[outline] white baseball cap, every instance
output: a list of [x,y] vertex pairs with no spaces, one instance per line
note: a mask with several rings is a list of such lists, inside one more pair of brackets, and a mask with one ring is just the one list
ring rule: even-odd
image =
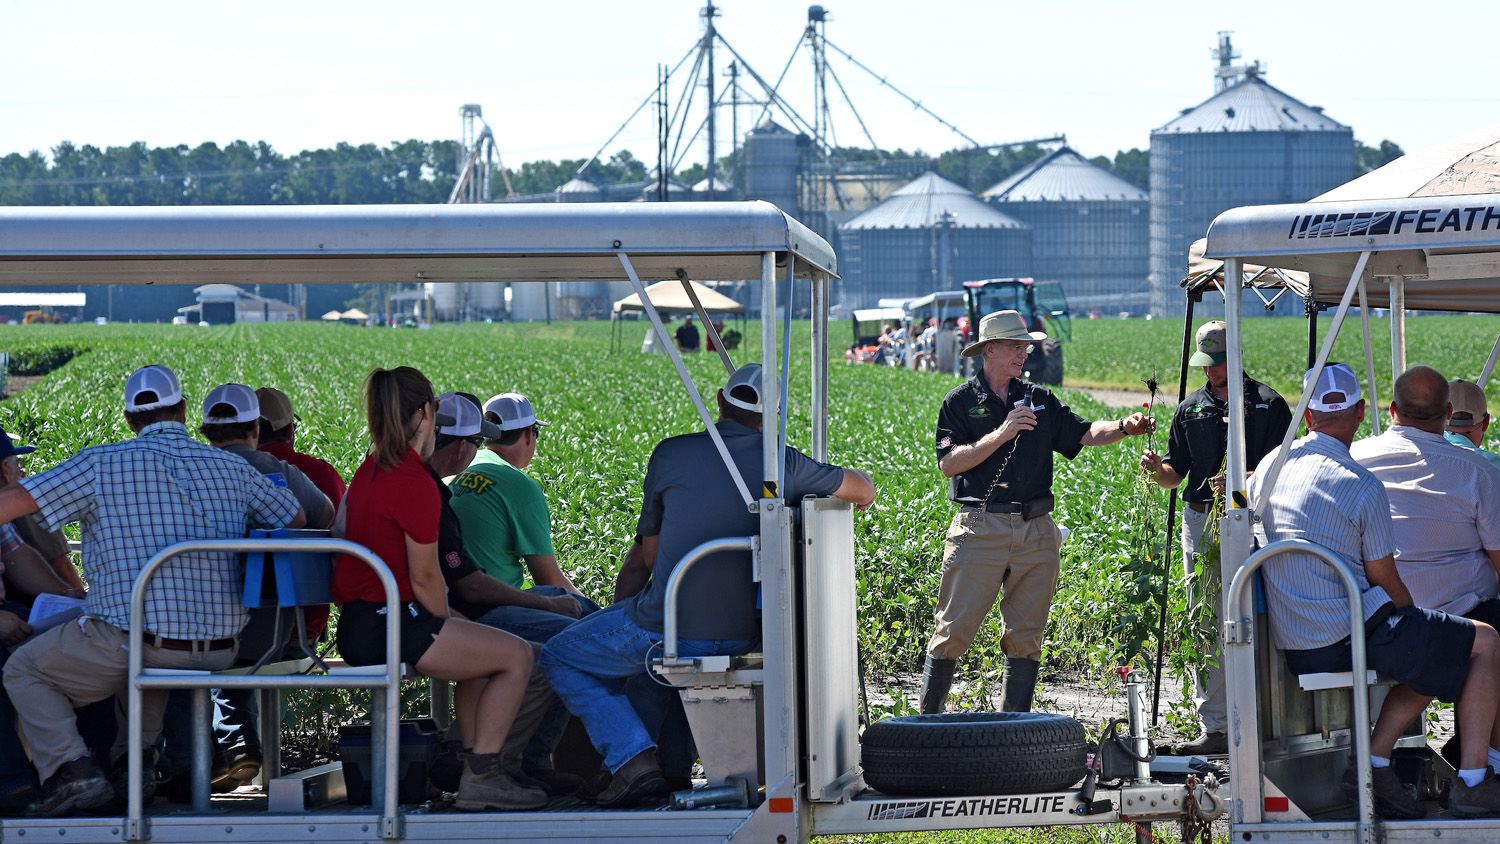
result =
[[125,410],[129,412],[138,412],[158,409],[175,405],[184,400],[179,380],[173,371],[162,365],[150,365],[137,370],[129,376],[124,392]]
[[[758,413],[763,411],[762,398],[762,368],[760,364],[750,363],[742,366],[735,371],[724,388],[725,401],[738,408]],[[747,388],[754,393],[754,402],[735,397],[734,393],[737,389],[742,392]]]
[[500,427],[485,419],[480,408],[466,397],[450,391],[438,396],[438,433],[442,435],[461,437],[482,436],[487,439],[498,439],[503,432]]
[[[260,403],[256,392],[244,384],[228,383],[214,387],[203,401],[203,423],[208,424],[232,424],[256,421],[260,418]],[[233,414],[214,416],[209,413],[212,409],[221,404],[227,405],[234,409]]]
[[[1308,409],[1319,412],[1332,412],[1344,410],[1353,406],[1361,400],[1362,394],[1358,377],[1347,364],[1330,362],[1324,367],[1311,394]],[[1308,379],[1312,374],[1311,369],[1304,377],[1304,391],[1307,387]],[[1333,400],[1329,400],[1328,396],[1338,396]]]
[[520,430],[534,425],[545,427],[549,424],[536,418],[532,404],[526,396],[518,393],[503,393],[494,396],[484,403],[483,410],[487,418],[492,413],[502,431]]

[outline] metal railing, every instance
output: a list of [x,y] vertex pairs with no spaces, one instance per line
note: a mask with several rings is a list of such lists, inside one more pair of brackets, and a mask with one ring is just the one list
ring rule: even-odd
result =
[[[1353,714],[1352,742],[1354,747],[1358,796],[1358,811],[1355,830],[1357,841],[1365,842],[1374,841],[1375,819],[1370,762],[1371,723],[1369,709],[1365,632],[1362,596],[1354,577],[1344,562],[1326,547],[1306,540],[1292,539],[1273,542],[1250,555],[1234,575],[1229,588],[1226,611],[1233,611],[1232,619],[1225,621],[1222,639],[1224,647],[1247,647],[1252,645],[1253,607],[1246,605],[1248,584],[1256,571],[1271,558],[1290,553],[1306,554],[1324,561],[1337,572],[1348,594],[1350,613],[1350,639],[1352,670]],[[1231,743],[1231,752],[1237,752],[1240,737],[1236,735]],[[1259,735],[1250,735],[1247,740],[1260,741]],[[1254,794],[1261,794],[1258,779]],[[1236,790],[1245,788],[1246,783],[1240,783]]]
[[664,597],[663,652],[662,663],[669,666],[677,664],[679,644],[678,596],[687,573],[698,563],[712,554],[727,551],[754,551],[756,537],[732,537],[709,540],[691,549],[674,568],[666,584]]
[[[374,803],[381,805],[380,837],[390,839],[400,837],[397,801],[400,666],[399,592],[391,571],[378,556],[363,546],[341,539],[247,539],[191,540],[170,546],[153,556],[136,578],[130,598],[128,685],[128,786],[126,840],[144,840],[150,837],[144,818],[142,723],[142,695],[145,689],[189,689],[193,691],[193,741],[192,782],[194,811],[207,811],[209,799],[210,735],[207,718],[210,688],[371,688],[372,772],[380,770],[380,777],[372,777]],[[380,581],[386,597],[386,661],[384,674],[298,675],[227,674],[207,671],[173,671],[166,669],[155,675],[145,674],[143,643],[147,584],[166,561],[186,553],[235,553],[296,552],[342,554],[356,558],[371,568]]]

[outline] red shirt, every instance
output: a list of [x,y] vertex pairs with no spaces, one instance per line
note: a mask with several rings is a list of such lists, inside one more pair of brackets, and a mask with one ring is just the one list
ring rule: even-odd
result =
[[[345,538],[368,548],[385,562],[395,576],[401,602],[411,601],[413,594],[408,570],[405,539],[409,536],[420,545],[437,543],[441,510],[440,495],[424,463],[414,450],[408,449],[402,463],[394,470],[381,470],[373,454],[368,456],[356,472],[347,490]],[[342,554],[335,564],[331,587],[335,602],[341,605],[353,601],[386,602],[378,577],[363,562]]]
[[336,469],[328,462],[313,456],[297,452],[286,442],[274,442],[260,445],[258,450],[266,452],[294,466],[303,472],[315,486],[329,498],[335,510],[339,507],[346,490],[345,482]]

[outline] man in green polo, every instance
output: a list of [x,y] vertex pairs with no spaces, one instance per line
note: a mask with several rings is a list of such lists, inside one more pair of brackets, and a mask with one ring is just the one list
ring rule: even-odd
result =
[[527,571],[536,585],[577,594],[576,588],[558,566],[552,546],[550,512],[541,486],[523,471],[535,456],[539,431],[548,424],[537,419],[529,398],[517,393],[505,393],[492,397],[483,407],[485,419],[499,426],[502,432],[500,439],[487,441],[466,470],[455,477],[450,485],[453,495],[451,503],[462,524],[465,549],[476,565],[490,576],[519,589],[523,587]]

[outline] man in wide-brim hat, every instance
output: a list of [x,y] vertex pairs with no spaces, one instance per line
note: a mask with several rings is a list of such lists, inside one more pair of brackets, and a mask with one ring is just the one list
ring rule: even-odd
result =
[[1003,310],[986,315],[981,319],[977,339],[964,348],[961,354],[965,357],[973,357],[981,355],[986,344],[1001,340],[1023,341],[1028,344],[1047,340],[1049,335],[1039,331],[1029,331],[1019,313],[1013,310]]
[[958,660],[970,645],[997,597],[1006,630],[1001,644],[1006,656],[1004,710],[1029,712],[1037,678],[1043,636],[1059,570],[1060,532],[1051,517],[1053,452],[1072,460],[1084,446],[1109,444],[1153,430],[1154,422],[1140,412],[1121,420],[1090,422],[1074,413],[1047,389],[1021,378],[1032,343],[1045,339],[1045,333],[1030,331],[1018,312],[1006,309],[983,317],[975,340],[962,354],[983,359],[981,371],[944,398],[936,428],[936,451],[940,471],[951,480],[950,497],[960,506],[947,532],[935,629],[928,647],[920,708],[924,714],[943,711]]

